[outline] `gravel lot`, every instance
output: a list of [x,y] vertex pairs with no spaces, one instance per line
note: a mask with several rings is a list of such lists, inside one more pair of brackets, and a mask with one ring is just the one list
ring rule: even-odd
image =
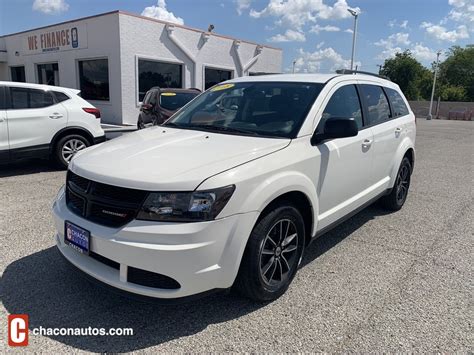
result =
[[0,268],[2,275],[0,286],[1,308],[0,353],[11,350],[5,343],[7,313],[27,313],[30,318],[30,327],[132,327],[136,335],[123,337],[30,336],[30,346],[19,350],[61,353],[67,351],[116,352],[132,351],[189,352],[217,351],[276,352],[314,351],[337,352],[345,351],[369,352],[474,352],[474,335],[473,212],[474,122],[418,120],[417,157],[411,189],[406,205],[400,212],[388,214],[376,206],[371,206],[312,244],[306,253],[304,264],[288,292],[272,304],[256,304],[234,295],[215,295],[194,303],[177,306],[161,306],[133,301],[103,290],[70,270],[55,249],[53,224],[50,214],[51,203],[65,178],[65,172],[52,170],[39,161],[0,167]]

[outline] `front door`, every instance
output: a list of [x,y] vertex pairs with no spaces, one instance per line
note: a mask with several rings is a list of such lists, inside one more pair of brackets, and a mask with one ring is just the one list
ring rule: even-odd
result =
[[372,129],[364,127],[361,106],[357,89],[355,85],[340,84],[333,89],[316,130],[320,133],[324,133],[324,122],[331,117],[354,118],[358,123],[359,131],[357,136],[330,140],[318,144],[315,148],[320,152],[320,165],[315,173],[317,177],[317,192],[319,197],[318,230],[325,228],[349,213],[369,199],[371,187],[374,182],[370,179],[373,160],[371,145],[373,141]]
[[54,99],[49,91],[19,87],[10,87],[9,94],[9,103],[6,115],[8,122],[8,130],[11,154],[21,153],[29,151],[34,155],[40,150],[46,153],[49,149],[49,145],[56,133],[67,125],[67,111],[61,103],[55,103]]

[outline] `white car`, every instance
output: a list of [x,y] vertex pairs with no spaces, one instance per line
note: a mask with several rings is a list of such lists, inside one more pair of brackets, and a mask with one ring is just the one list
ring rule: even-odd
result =
[[62,255],[72,264],[95,279],[118,289],[141,295],[167,299],[188,297],[234,286],[243,294],[258,301],[274,300],[285,292],[294,277],[306,246],[317,237],[380,197],[385,206],[393,210],[401,209],[406,199],[415,157],[414,149],[416,128],[414,115],[397,85],[380,77],[360,74],[323,75],[299,74],[236,78],[213,87],[189,103],[163,125],[129,134],[77,154],[70,164],[66,184],[59,192],[52,209],[57,230],[56,243]]
[[79,90],[54,86],[0,81],[0,163],[5,163],[24,158],[54,158],[61,166],[66,167],[76,152],[81,150],[91,145],[105,141],[105,135],[100,124],[100,111],[79,96]]

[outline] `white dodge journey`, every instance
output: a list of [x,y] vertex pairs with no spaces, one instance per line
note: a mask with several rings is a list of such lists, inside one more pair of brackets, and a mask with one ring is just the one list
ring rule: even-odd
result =
[[415,158],[414,148],[416,128],[414,115],[397,85],[378,76],[343,72],[331,75],[274,75],[238,78],[216,85],[190,102],[162,125],[135,132],[77,153],[70,163],[66,184],[59,192],[53,207],[59,250],[68,261],[93,278],[118,289],[143,296],[168,299],[179,299],[233,287],[246,296],[261,301],[274,300],[286,291],[294,277],[308,243],[378,198],[390,210],[399,210],[406,200]]

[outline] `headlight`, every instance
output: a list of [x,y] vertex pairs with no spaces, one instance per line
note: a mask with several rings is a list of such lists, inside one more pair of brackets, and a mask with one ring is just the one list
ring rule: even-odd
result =
[[189,192],[162,192],[150,193],[138,214],[137,219],[142,220],[147,220],[177,222],[191,222],[212,220],[220,213],[227,203],[235,190],[235,185],[232,185],[214,190]]

